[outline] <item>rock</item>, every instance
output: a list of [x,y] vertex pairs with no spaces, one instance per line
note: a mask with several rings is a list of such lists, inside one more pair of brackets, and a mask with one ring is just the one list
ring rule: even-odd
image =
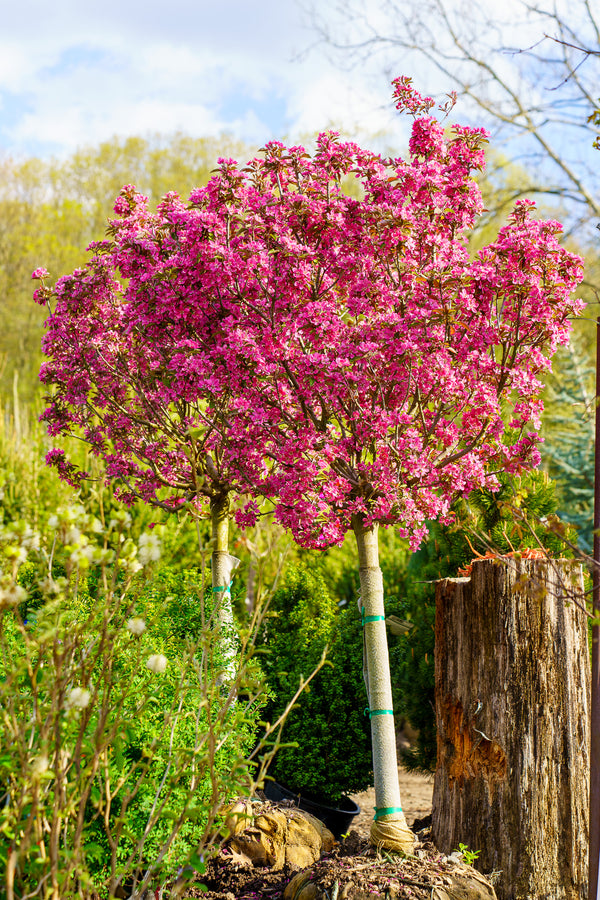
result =
[[300,872],[292,878],[286,887],[283,894],[283,900],[316,900],[320,895],[316,884],[310,882],[311,872]]
[[233,856],[235,862],[242,865],[247,864],[258,866],[273,866],[276,861],[276,856],[273,852],[273,845],[271,840],[259,830],[249,828],[244,832],[230,840],[227,845]]
[[289,817],[287,824],[287,833],[285,843],[285,862],[293,868],[306,868],[319,859],[322,852],[326,852],[332,848],[334,839],[332,834],[317,820],[312,817],[307,818],[302,814]]
[[234,836],[244,831],[253,816],[253,811],[251,802],[246,800],[242,800],[235,803],[226,810],[225,826],[229,834]]

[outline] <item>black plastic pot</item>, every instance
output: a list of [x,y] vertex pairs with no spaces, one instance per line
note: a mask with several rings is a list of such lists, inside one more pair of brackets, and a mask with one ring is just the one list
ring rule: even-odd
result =
[[304,796],[300,793],[295,793],[277,782],[269,780],[265,782],[264,793],[267,798],[275,802],[286,800],[291,800],[301,809],[321,820],[334,835],[338,839],[349,831],[354,819],[361,811],[360,807],[350,798],[345,796],[341,798],[339,807],[332,807],[311,797]]

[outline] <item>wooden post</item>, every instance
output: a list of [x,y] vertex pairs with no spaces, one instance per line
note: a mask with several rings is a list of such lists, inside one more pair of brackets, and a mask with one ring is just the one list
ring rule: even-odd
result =
[[598,621],[600,617],[600,317],[597,321],[596,350],[596,399],[595,422],[595,446],[593,558],[594,556],[592,605],[595,622],[592,629],[591,733],[590,794],[589,816],[590,822],[589,849],[589,885],[588,900],[600,900],[600,880],[599,876],[600,858],[600,625]]
[[447,854],[463,843],[480,854],[475,864],[482,873],[501,872],[495,889],[499,900],[580,900],[587,895],[588,879],[589,714],[590,670],[581,565],[569,560],[524,560],[506,558],[474,562],[471,577],[438,581],[436,592],[436,639],[435,662],[438,753],[433,802],[433,840]]

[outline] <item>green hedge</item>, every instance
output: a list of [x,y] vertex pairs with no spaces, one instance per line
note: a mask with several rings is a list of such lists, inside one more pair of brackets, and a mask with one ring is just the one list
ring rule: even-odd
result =
[[284,746],[277,752],[269,774],[290,789],[334,804],[345,794],[361,791],[373,783],[369,720],[364,713],[368,701],[362,675],[362,633],[360,617],[355,606],[339,609],[336,601],[330,594],[318,569],[299,566],[288,571],[284,584],[275,594],[265,632],[265,644],[269,651],[263,663],[269,686],[274,696],[264,714],[273,722],[293,696],[302,678],[307,678],[316,667],[327,644],[329,664],[318,673],[290,714],[283,730],[283,741],[297,746]]

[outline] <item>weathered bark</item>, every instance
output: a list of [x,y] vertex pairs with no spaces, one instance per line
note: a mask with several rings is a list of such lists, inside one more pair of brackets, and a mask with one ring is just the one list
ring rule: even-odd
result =
[[579,900],[586,895],[589,769],[589,661],[586,614],[581,610],[583,585],[581,566],[573,562],[504,559],[474,562],[472,578],[447,579],[437,583],[435,668],[438,753],[433,802],[433,840],[446,853],[463,843],[480,854],[475,865],[482,872],[502,871],[496,889],[499,900]]
[[371,830],[371,839],[379,845],[408,852],[412,851],[413,839],[401,807],[389,659],[386,630],[382,573],[379,564],[377,523],[366,529],[360,516],[355,516],[352,522],[358,548],[365,650],[366,680],[371,727],[376,813],[376,818]]

